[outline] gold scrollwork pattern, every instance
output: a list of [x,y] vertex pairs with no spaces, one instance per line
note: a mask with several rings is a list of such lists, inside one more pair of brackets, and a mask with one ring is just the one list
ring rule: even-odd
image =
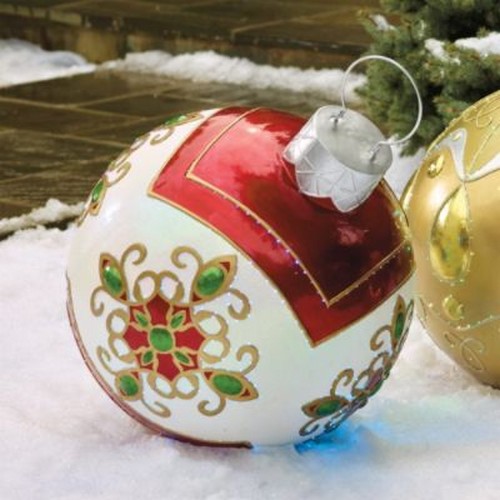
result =
[[498,113],[500,109],[500,93],[496,92],[488,96],[477,103],[469,107],[463,114],[463,121],[466,123],[472,122],[477,128],[481,129],[499,126]]
[[480,340],[469,337],[461,338],[457,333],[448,331],[443,334],[445,339],[452,349],[456,349],[468,368],[477,373],[483,372],[485,371],[485,367],[481,358],[486,349],[484,344]]
[[[258,398],[258,392],[246,376],[258,365],[259,353],[253,345],[244,345],[232,352],[228,335],[229,329],[228,316],[235,320],[246,320],[251,309],[248,297],[232,285],[237,271],[237,260],[235,255],[224,255],[205,262],[197,251],[189,247],[178,247],[171,254],[172,269],[157,271],[140,269],[147,258],[147,248],[141,244],[133,244],[118,258],[109,253],[102,253],[99,262],[100,285],[95,288],[90,297],[90,308],[93,315],[99,317],[106,315],[107,345],[98,347],[96,353],[102,367],[114,377],[115,390],[123,400],[129,402],[140,401],[151,413],[168,418],[171,414],[168,401],[177,398],[187,400],[195,398],[203,383],[213,396],[199,401],[198,410],[202,415],[212,416],[222,413],[228,401],[244,402]],[[225,313],[212,311],[210,305],[214,300],[222,297],[226,300]],[[240,365],[238,369],[221,369],[218,364],[232,355],[231,367]],[[192,275],[188,288],[179,276],[179,271]],[[132,265],[135,271],[130,279]]]
[[202,115],[199,113],[190,113],[173,116],[169,118],[163,123],[151,131],[137,138],[130,147],[124,150],[115,160],[111,162],[107,169],[94,186],[85,205],[83,212],[77,220],[77,225],[81,225],[88,216],[96,216],[99,212],[108,189],[119,182],[125,177],[132,167],[131,156],[141,147],[148,143],[151,146],[156,146],[163,143],[173,134],[176,127],[201,119]]
[[378,391],[384,381],[388,376],[399,354],[407,334],[413,313],[413,300],[407,305],[402,297],[398,296],[394,310],[391,324],[379,328],[372,337],[370,341],[370,348],[375,355],[368,367],[357,375],[353,369],[344,369],[334,380],[328,395],[309,402],[302,406],[302,411],[310,419],[299,431],[300,436],[309,436],[322,428],[323,433],[331,432],[335,429],[354,412],[365,405],[370,397]]

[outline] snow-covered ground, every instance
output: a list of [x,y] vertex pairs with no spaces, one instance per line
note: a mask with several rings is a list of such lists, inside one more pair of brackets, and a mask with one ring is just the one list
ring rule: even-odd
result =
[[[311,69],[303,70],[293,67],[275,67],[267,65],[260,65],[243,58],[223,56],[212,51],[207,51],[174,56],[161,51],[149,51],[140,53],[130,53],[123,60],[111,61],[102,65],[104,69],[127,70],[148,73],[153,73],[178,78],[185,78],[200,82],[215,82],[242,85],[254,88],[271,88],[291,92],[302,92],[314,94],[339,103],[341,87],[344,73],[341,69]],[[345,92],[347,101],[356,102],[360,99],[354,89],[365,82],[365,77],[360,74],[352,73],[346,81]]]
[[49,199],[43,207],[36,208],[26,214],[16,217],[0,219],[0,237],[4,236],[18,230],[31,227],[42,226],[64,220],[70,220],[76,218],[82,212],[84,205],[83,201],[73,205],[67,205],[55,199]]
[[[211,499],[360,499],[371,498],[394,499],[498,499],[500,479],[495,465],[500,461],[500,405],[499,392],[479,384],[452,363],[434,347],[416,320],[412,326],[408,341],[388,382],[366,407],[358,412],[328,439],[314,447],[261,449],[251,451],[196,448],[152,435],[115,406],[92,379],[77,350],[65,315],[65,261],[74,228],[64,231],[39,228],[20,231],[0,243],[0,309],[2,318],[0,360],[2,387],[0,394],[0,450],[3,462],[0,471],[0,496],[1,500],[52,499]],[[399,191],[417,161],[411,158],[405,166],[397,162],[390,176]],[[55,219],[68,208],[53,202],[32,217]],[[38,80],[47,67],[42,61],[43,72],[33,71],[30,78]],[[0,49],[0,76],[6,66]],[[22,227],[20,221],[11,221],[11,227]],[[29,71],[20,67],[12,71]]]
[[53,78],[91,72],[95,70],[95,65],[87,63],[81,56],[67,51],[46,51],[31,43],[19,40],[0,40],[0,87]]
[[[202,82],[215,82],[242,85],[258,88],[271,88],[294,92],[306,92],[338,101],[340,96],[339,92],[344,72],[338,69],[303,70],[292,67],[277,67],[255,64],[247,59],[220,55],[212,51],[207,51],[174,56],[161,51],[152,51],[128,54],[123,60],[110,61],[100,66],[89,64],[82,56],[66,51],[46,51],[26,41],[12,40],[0,40],[0,87],[95,71],[97,69],[115,69],[150,73]],[[359,100],[354,90],[366,80],[363,75],[352,73],[346,84],[346,98],[352,102]]]
[[23,231],[0,243],[0,257],[2,330],[0,412],[2,466],[0,470],[0,496],[3,500],[20,499],[200,499],[362,499],[374,497],[384,499],[497,499],[500,485],[496,464],[500,461],[500,404],[498,392],[478,384],[444,357],[431,343],[416,321],[413,326],[401,357],[390,378],[366,408],[358,412],[328,440],[316,448],[296,450],[291,446],[250,451],[197,448],[152,435],[115,406],[93,380],[82,360],[73,339],[65,314],[65,264],[68,245],[73,231],[36,229]]

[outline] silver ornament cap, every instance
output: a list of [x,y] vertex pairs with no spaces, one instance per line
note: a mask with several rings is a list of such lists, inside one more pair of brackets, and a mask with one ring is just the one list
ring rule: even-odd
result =
[[363,203],[376,187],[392,163],[392,149],[386,144],[381,143],[385,139],[381,131],[367,118],[358,112],[333,105],[319,108],[284,150],[284,158],[294,164],[297,183],[302,193],[314,197],[329,198],[340,212],[349,212]]
[[[355,60],[345,72],[341,88],[341,106],[332,105],[323,107],[317,110],[304,126],[285,148],[283,155],[286,160],[295,165],[295,174],[300,191],[307,196],[322,198],[330,198],[336,208],[342,212],[348,212],[358,207],[369,197],[391,165],[393,158],[391,146],[402,144],[415,134],[422,120],[423,106],[419,90],[412,76],[402,65],[390,58],[378,55],[368,55]],[[397,140],[386,140],[377,126],[361,113],[347,108],[345,102],[345,89],[347,77],[355,66],[367,60],[379,60],[395,66],[406,76],[416,94],[418,107],[417,119],[413,128],[405,137]]]

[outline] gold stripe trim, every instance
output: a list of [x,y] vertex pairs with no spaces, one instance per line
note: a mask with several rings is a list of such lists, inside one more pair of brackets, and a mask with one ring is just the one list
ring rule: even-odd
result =
[[331,305],[337,302],[346,296],[354,290],[360,286],[371,277],[379,272],[385,265],[399,254],[410,243],[406,240],[403,240],[398,246],[385,257],[375,266],[364,274],[345,289],[334,297],[331,301],[329,305]]
[[[248,259],[248,261],[253,262],[253,267],[260,272],[264,280],[271,282],[278,293],[283,300],[292,316],[294,317],[301,331],[311,347],[314,348],[331,339],[353,325],[363,320],[385,301],[382,302],[362,316],[344,327],[335,330],[318,341],[314,342],[295,311],[292,307],[280,288],[269,276],[242,248],[229,238],[217,228],[200,218],[195,214],[184,207],[151,191],[149,191],[150,196],[179,210],[220,236],[224,240]],[[395,293],[406,284],[409,279],[413,276],[415,269],[414,263],[412,265],[410,271],[403,281],[392,291],[391,295],[385,299],[388,300]],[[373,274],[375,274],[384,267],[387,263],[398,255],[404,248],[406,241],[399,247],[399,251],[392,254],[391,257],[384,261],[384,265],[374,268]],[[359,282],[358,286],[362,285]],[[349,293],[353,291],[352,288]]]
[[[456,331],[462,333],[470,331],[491,323],[496,322],[500,320],[500,314],[493,315],[487,316],[483,318],[468,324],[463,325],[463,321],[454,322],[447,319],[441,314],[433,304],[427,302],[422,295],[417,296],[425,306],[425,312],[427,316],[430,314],[435,318],[446,324],[447,326]],[[424,322],[426,321],[424,317]]]
[[[175,148],[163,167],[150,183],[148,189],[148,195],[152,198],[156,199],[179,210],[215,233],[219,236],[248,259],[248,261],[253,262],[253,267],[260,273],[264,280],[271,282],[282,299],[291,314],[297,322],[298,326],[311,348],[315,348],[339,334],[348,328],[366,318],[374,309],[371,310],[348,325],[334,331],[320,340],[321,341],[314,342],[295,311],[292,307],[280,288],[268,274],[250,257],[246,251],[217,228],[208,222],[202,219],[188,209],[154,192],[153,187],[169,162],[182,147],[183,142]],[[375,266],[364,275],[371,274],[366,279],[375,274],[400,252],[409,241],[405,239],[400,245],[381,261],[382,265]],[[392,291],[395,293],[402,288],[413,275],[415,268],[413,262],[411,268],[406,278]],[[356,287],[350,286],[348,293],[341,292],[337,295],[344,294],[342,299],[356,288],[362,285],[362,280],[358,282]],[[383,182],[384,189],[389,195],[390,200],[394,202],[395,198],[391,190],[387,188]],[[197,128],[210,119],[212,115],[205,117]],[[245,113],[245,115],[251,112],[261,108],[257,108]],[[194,133],[198,129],[194,129],[188,137]],[[386,300],[390,300],[388,296]]]
[[[341,333],[351,327],[361,322],[377,309],[392,298],[399,290],[404,287],[413,276],[415,271],[415,266],[413,262],[412,265],[407,275],[389,295],[379,303],[374,306],[374,307],[358,318],[347,325],[336,330],[329,335],[323,338],[315,343],[310,342],[312,347],[316,347],[320,345]],[[393,257],[397,256],[395,254]]]
[[[222,131],[206,145],[187,170],[185,177],[209,189],[227,199],[243,210],[275,237],[278,244],[282,246],[294,259],[308,278],[323,302],[329,307],[343,298],[354,289],[360,286],[361,283],[376,273],[378,269],[382,266],[396,254],[406,242],[405,240],[380,261],[343,291],[332,297],[328,298],[313,275],[295,252],[286,242],[282,236],[271,226],[252,210],[235,198],[212,184],[197,176],[194,172],[195,168],[211,148],[233,127],[247,116],[264,108],[254,108],[241,115],[231,123],[224,127]],[[389,196],[391,202],[393,202],[393,198]]]

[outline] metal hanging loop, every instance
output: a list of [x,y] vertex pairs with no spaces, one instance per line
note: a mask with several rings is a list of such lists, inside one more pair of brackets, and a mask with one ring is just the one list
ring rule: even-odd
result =
[[347,112],[345,94],[345,90],[348,76],[356,66],[363,62],[370,60],[378,60],[386,62],[396,67],[404,74],[411,84],[415,92],[418,106],[418,110],[416,122],[413,128],[406,136],[401,139],[395,140],[386,140],[377,142],[372,149],[372,159],[374,159],[377,153],[383,145],[392,146],[400,145],[410,139],[416,132],[421,124],[423,113],[423,105],[420,93],[414,79],[405,67],[396,61],[388,57],[380,55],[369,55],[360,58],[353,62],[345,71],[341,86],[341,100],[342,110],[337,117],[337,122]]
[[[318,109],[287,145],[283,153],[284,158],[295,166],[295,174],[300,193],[315,198],[330,198],[337,210],[346,213],[360,206],[371,194],[392,164],[393,156],[391,148],[408,140],[416,133],[422,119],[423,111],[422,100],[415,81],[406,69],[395,61],[385,56],[372,55],[360,58],[350,65],[344,74],[341,90],[341,105],[327,105]],[[368,60],[380,60],[396,66],[409,80],[417,96],[418,112],[416,123],[410,133],[401,139],[387,140],[378,127],[362,114],[354,110],[346,109],[345,92],[347,78],[354,67]]]

